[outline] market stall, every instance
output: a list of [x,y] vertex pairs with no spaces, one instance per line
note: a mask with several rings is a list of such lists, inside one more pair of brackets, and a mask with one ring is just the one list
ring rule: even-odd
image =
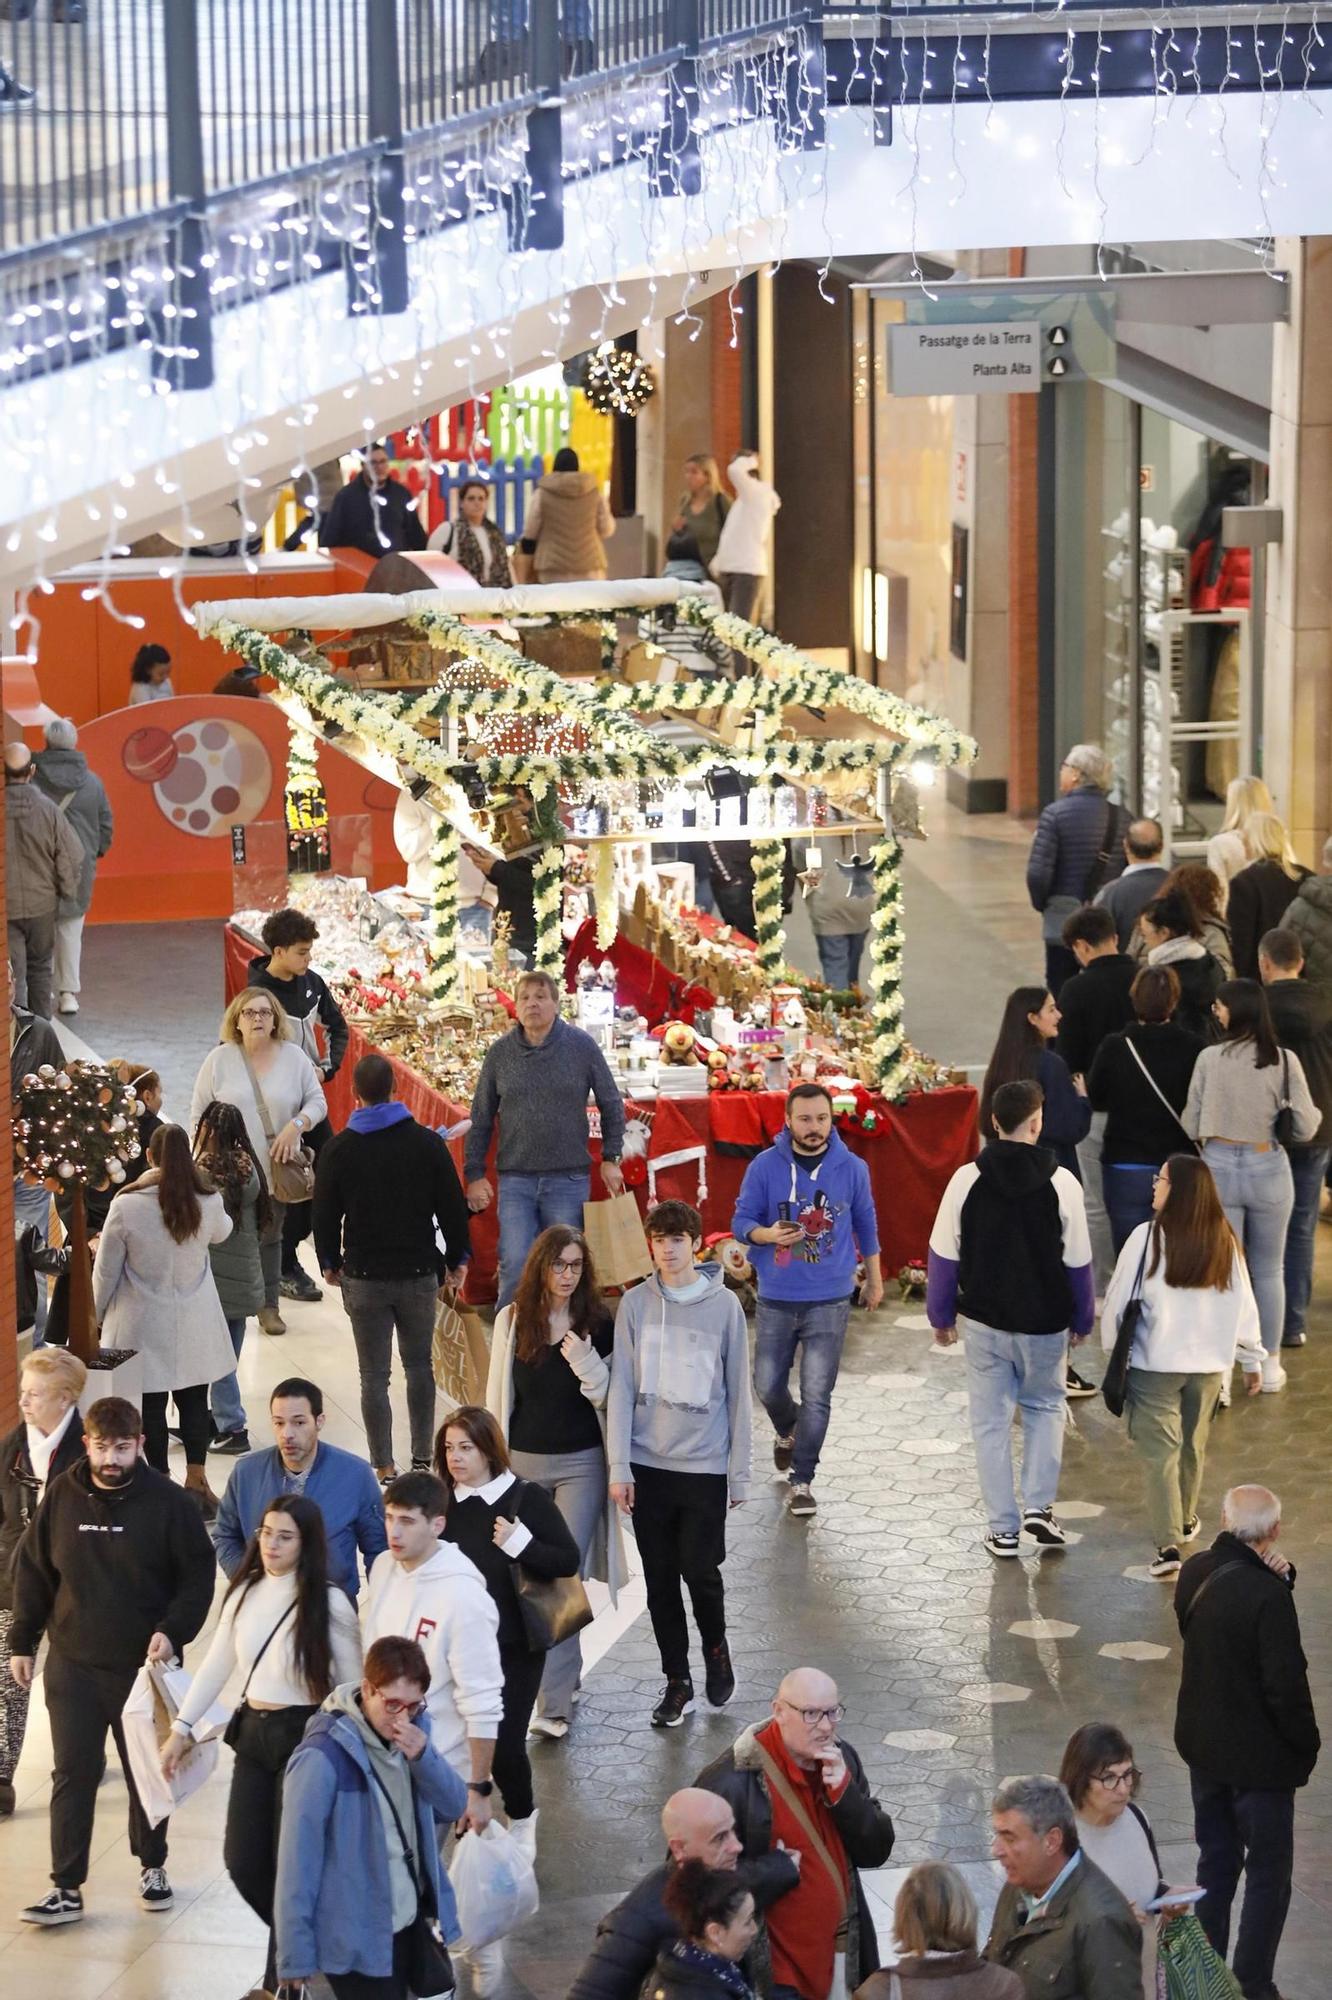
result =
[[[930,1217],[949,1172],[974,1149],[974,1095],[906,1043],[901,1018],[900,842],[920,830],[917,788],[975,751],[947,722],[851,675],[824,667],[671,580],[485,591],[201,605],[201,624],[277,682],[304,785],[312,785],[323,740],[399,789],[426,827],[425,900],[371,898],[364,884],[319,882],[321,947],[336,913],[343,1003],[359,1039],[400,1063],[406,1100],[441,1125],[464,1117],[485,1045],[509,1024],[503,994],[515,971],[505,914],[489,940],[462,921],[458,870],[466,852],[495,880],[527,874],[527,962],[566,976],[568,1014],[600,1038],[630,1104],[645,1184],[698,1200],[710,1231],[725,1231],[744,1162],[778,1127],[784,1090],[795,1077],[827,1081],[847,1137],[869,1160],[887,1229],[887,1268],[922,1257]],[[847,892],[870,897],[869,993],[833,994],[788,972],[782,935],[783,876],[818,859],[805,842],[827,829],[867,840]],[[719,840],[736,845],[752,870],[752,940],[691,908],[692,857]],[[712,662],[739,653],[753,670],[733,680]],[[482,1223],[474,1288],[479,1297],[489,1248]],[[263,912],[242,913],[253,933]]]

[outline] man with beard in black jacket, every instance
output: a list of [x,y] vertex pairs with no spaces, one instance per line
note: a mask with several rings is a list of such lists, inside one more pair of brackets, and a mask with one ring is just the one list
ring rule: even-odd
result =
[[1224,1958],[1228,1947],[1231,1907],[1242,1871],[1247,1884],[1232,1967],[1246,2000],[1280,2000],[1273,1980],[1276,1956],[1291,1896],[1295,1791],[1308,1783],[1321,1747],[1294,1603],[1295,1568],[1278,1548],[1282,1504],[1269,1489],[1253,1485],[1233,1488],[1223,1497],[1222,1530],[1211,1547],[1191,1557],[1179,1572],[1173,1604],[1184,1642],[1174,1741],[1190,1775],[1199,1858],[1197,1880],[1205,1892],[1197,1915],[1214,1948]]
[[1306,1316],[1312,1289],[1314,1253],[1322,1192],[1332,1154],[1332,988],[1305,978],[1305,956],[1300,937],[1292,928],[1282,927],[1266,932],[1259,943],[1258,964],[1278,1042],[1299,1060],[1322,1121],[1311,1143],[1286,1147],[1295,1193],[1284,1246],[1285,1313],[1282,1344],[1294,1348],[1306,1343]]
[[178,1658],[208,1617],[216,1575],[215,1557],[198,1505],[183,1489],[145,1464],[140,1411],[121,1397],[95,1401],[84,1417],[85,1460],[55,1478],[20,1549],[15,1572],[10,1670],[19,1686],[30,1688],[43,1632],[51,1642],[43,1676],[55,1758],[51,1807],[52,1891],[20,1912],[22,1921],[45,1928],[81,1920],[98,1785],[104,1762],[106,1731],[111,1728],[129,1789],[129,1843],[141,1866],[139,1900],[150,1913],[168,1909],[174,1900],[165,1872],[168,1821],[149,1826],[131,1777],[120,1717],[140,1666]]
[[[694,1859],[713,1869],[736,1870],[742,1851],[731,1806],[713,1791],[689,1787],[672,1794],[662,1809],[661,1822],[669,1859],[645,1877],[599,1922],[595,1946],[572,1984],[567,2000],[635,2000],[653,1971],[659,1951],[679,1938],[679,1925],[664,1905],[664,1889],[676,1867]],[[769,1993],[771,1968],[761,1920],[764,1910],[799,1882],[800,1855],[784,1851],[757,1856],[739,1871],[754,1897],[761,1928],[742,1965],[752,1989],[762,1997]]]

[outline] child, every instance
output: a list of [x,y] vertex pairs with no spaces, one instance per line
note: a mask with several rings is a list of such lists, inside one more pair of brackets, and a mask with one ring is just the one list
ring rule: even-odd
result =
[[725,1706],[736,1688],[726,1637],[722,1576],[727,1511],[748,1497],[751,1427],[746,1326],[742,1311],[717,1264],[695,1265],[702,1241],[702,1218],[692,1206],[672,1199],[652,1209],[645,1224],[655,1272],[623,1297],[617,1315],[607,1414],[610,1494],[621,1512],[632,1517],[667,1688],[651,1717],[654,1726],[674,1728],[695,1706],[681,1584],[687,1584],[704,1651],[706,1696],[713,1707]]

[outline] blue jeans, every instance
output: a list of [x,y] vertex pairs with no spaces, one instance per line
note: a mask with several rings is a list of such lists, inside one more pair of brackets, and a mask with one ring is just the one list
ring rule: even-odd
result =
[[1020,1408],[1023,1440],[1022,1509],[1040,1509],[1053,1505],[1057,1492],[1066,1419],[1065,1378],[1068,1348],[1067,1334],[1027,1335],[997,1331],[959,1317],[958,1330],[964,1341],[967,1368],[970,1421],[980,1489],[990,1528],[997,1533],[1018,1533],[1022,1522],[1015,1496],[1012,1450],[1013,1415]]
[[1290,1902],[1293,1865],[1293,1791],[1239,1790],[1190,1770],[1198,1859],[1197,1882],[1207,1892],[1197,1907],[1198,1918],[1212,1946],[1224,1960],[1229,1942],[1231,1909],[1242,1870],[1245,1877],[1245,1892],[1232,1968],[1245,1996],[1272,1995],[1275,1961]]
[[1285,1293],[1284,1337],[1305,1333],[1308,1304],[1311,1296],[1315,1242],[1323,1184],[1332,1155],[1332,1147],[1317,1146],[1294,1149],[1288,1155],[1293,1180],[1294,1202],[1287,1229],[1283,1261]]
[[825,935],[816,933],[815,939],[823,980],[833,991],[843,991],[857,984],[867,931],[841,935]]
[[[16,1223],[20,1229],[30,1224],[38,1230],[44,1242],[49,1240],[51,1197],[49,1190],[41,1184],[29,1184],[16,1177],[13,1186],[13,1206]],[[47,1275],[39,1271],[36,1275],[36,1314],[32,1342],[33,1349],[45,1344],[44,1331],[48,1308]]]
[[1107,1164],[1102,1162],[1102,1187],[1116,1258],[1135,1227],[1151,1219],[1154,1176],[1159,1172],[1160,1164]]
[[590,1194],[590,1171],[548,1173],[507,1173],[499,1176],[498,1199],[499,1246],[499,1285],[497,1311],[512,1301],[529,1251],[544,1228],[559,1224],[583,1229],[583,1206]]
[[[832,1393],[837,1379],[849,1316],[850,1299],[791,1306],[759,1299],[753,1377],[755,1389],[780,1439],[795,1435],[794,1453],[789,1476],[791,1484],[812,1482],[830,1422]],[[800,1404],[791,1395],[788,1378],[798,1350],[800,1359]]]
[[1259,1312],[1262,1342],[1268,1354],[1279,1354],[1286,1313],[1283,1265],[1287,1231],[1294,1203],[1294,1186],[1289,1157],[1280,1147],[1261,1154],[1250,1147],[1209,1138],[1203,1146],[1203,1158],[1211,1170],[1227,1217],[1243,1248]]
[[[209,1397],[210,1413],[214,1430],[220,1436],[227,1436],[247,1429],[247,1419],[239,1389],[237,1372],[233,1372],[216,1380],[211,1386]],[[228,1318],[226,1324],[237,1362],[240,1356],[247,1322],[246,1316],[236,1318]]]

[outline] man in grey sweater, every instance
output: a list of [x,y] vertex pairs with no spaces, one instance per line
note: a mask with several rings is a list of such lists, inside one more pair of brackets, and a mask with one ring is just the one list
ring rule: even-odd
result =
[[479,1213],[496,1197],[485,1171],[492,1133],[498,1116],[499,1308],[511,1302],[531,1246],[545,1228],[561,1223],[581,1230],[590,1187],[587,1110],[589,1092],[595,1099],[601,1119],[603,1185],[611,1196],[624,1191],[620,1160],[625,1124],[623,1101],[601,1050],[589,1034],[558,1018],[559,988],[551,974],[532,971],[520,976],[513,994],[518,1024],[488,1048],[474,1095],[464,1160],[468,1208]]
[[655,1271],[624,1295],[617,1313],[610,1389],[607,1400],[607,1452],[611,1500],[631,1518],[643,1568],[648,1608],[667,1684],[651,1719],[657,1727],[677,1727],[695,1705],[681,1583],[687,1585],[704,1650],[706,1698],[715,1709],[728,1703],[736,1687],[726,1637],[722,1565],[728,1509],[749,1497],[751,1428],[748,1340],[744,1315],[718,1264],[697,1265],[703,1224],[696,1208],[670,1199],[651,1210],[645,1224]]

